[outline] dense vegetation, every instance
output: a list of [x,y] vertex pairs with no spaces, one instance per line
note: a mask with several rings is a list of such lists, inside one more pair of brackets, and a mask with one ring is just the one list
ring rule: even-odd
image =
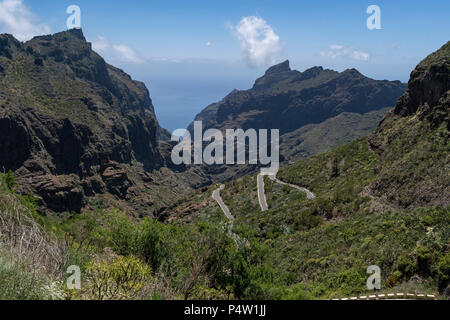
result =
[[[14,190],[14,177],[9,173],[1,176],[0,209],[1,216],[0,279],[0,299],[197,299],[242,298],[249,281],[247,261],[256,259],[248,248],[238,248],[228,235],[226,224],[218,223],[208,224],[199,222],[186,225],[164,224],[153,219],[135,220],[125,213],[117,212],[106,213],[102,210],[83,213],[72,218],[58,221],[36,216],[33,199],[16,194]],[[82,273],[82,290],[67,290],[65,270],[72,265],[80,266]],[[29,237],[23,241],[21,232],[8,232],[9,230],[25,230],[29,231]]]
[[[88,212],[57,223],[48,219],[24,220],[33,216],[34,200],[13,193],[13,180],[9,174],[2,176],[2,214],[15,208],[22,219],[1,226],[3,232],[12,223],[21,224],[32,221],[41,232],[41,237],[46,240],[45,255],[35,252],[36,248],[20,249],[17,238],[2,238],[0,261],[0,298],[5,299],[268,299],[306,299],[340,297],[365,292],[366,267],[373,264],[382,267],[383,289],[391,291],[406,289],[433,292],[445,289],[449,279],[448,228],[450,218],[448,209],[432,208],[369,215],[352,213],[343,221],[329,222],[312,209],[316,205],[291,207],[284,201],[293,201],[306,204],[308,200],[299,192],[265,181],[269,191],[276,194],[268,200],[275,207],[268,212],[250,211],[239,217],[234,231],[249,241],[244,245],[237,245],[228,235],[225,221],[214,210],[212,215],[199,216],[189,223],[164,224],[152,219],[146,219],[139,222],[120,212]],[[82,271],[82,290],[67,290],[65,285],[66,277],[65,271],[69,265],[79,265]],[[51,251],[53,259],[46,259]]]
[[369,265],[379,265],[382,270],[384,291],[394,291],[403,289],[444,293],[448,285],[446,274],[448,254],[450,211],[446,206],[421,208],[408,210],[382,202],[368,193],[366,188],[376,179],[379,157],[370,150],[366,139],[361,139],[322,155],[317,156],[281,170],[279,175],[281,179],[310,188],[318,197],[313,200],[307,200],[305,195],[292,188],[275,183],[268,179],[264,180],[270,209],[266,212],[260,211],[256,195],[256,176],[248,176],[229,183],[223,193],[224,200],[236,217],[235,230],[240,236],[256,240],[263,245],[266,251],[264,262],[271,269],[261,280],[268,279],[267,290],[273,289],[271,283],[286,288],[299,283],[309,297],[323,298],[341,297],[365,292],[367,275],[366,270]]

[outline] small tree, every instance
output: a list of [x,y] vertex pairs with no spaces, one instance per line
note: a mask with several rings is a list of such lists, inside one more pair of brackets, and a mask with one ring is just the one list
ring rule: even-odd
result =
[[141,223],[139,231],[137,237],[137,248],[136,248],[138,255],[142,257],[156,272],[160,266],[160,265],[168,253],[164,243],[164,236],[165,226],[161,223],[153,219],[147,218]]
[[13,173],[10,169],[7,173],[6,172],[3,178],[3,181],[5,185],[9,190],[14,191],[14,190],[17,186],[17,183]]
[[450,283],[450,253],[448,253],[440,259],[438,263],[438,268],[437,268],[439,283],[439,287],[440,291],[444,291]]
[[340,174],[339,166],[339,162],[337,158],[336,157],[333,161],[332,168],[331,177],[335,178],[339,176]]
[[86,269],[87,286],[84,289],[87,294],[89,299],[100,300],[122,300],[133,299],[141,291],[151,278],[151,268],[134,256],[113,256],[106,259],[94,260],[87,264]]

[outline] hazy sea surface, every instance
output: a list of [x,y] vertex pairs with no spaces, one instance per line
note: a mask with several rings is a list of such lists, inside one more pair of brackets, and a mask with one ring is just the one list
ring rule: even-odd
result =
[[194,119],[197,114],[210,104],[220,101],[234,89],[244,90],[250,88],[253,84],[253,80],[240,78],[238,79],[193,79],[189,80],[181,79],[158,79],[144,80],[144,82],[150,90],[150,94],[154,105],[156,114],[159,121],[162,126],[170,131],[186,128]]

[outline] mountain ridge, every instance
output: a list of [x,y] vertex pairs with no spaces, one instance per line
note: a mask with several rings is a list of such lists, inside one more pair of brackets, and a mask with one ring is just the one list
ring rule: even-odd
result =
[[[210,105],[196,116],[195,121],[203,121],[205,129],[213,128],[220,129],[229,128],[280,129],[281,135],[298,129],[304,125],[313,123],[320,123],[343,112],[364,113],[395,105],[396,100],[404,93],[406,86],[399,81],[378,81],[365,77],[355,69],[349,69],[340,73],[320,67],[313,67],[302,72],[291,70],[288,59],[280,64],[273,66],[266,71],[265,75],[257,79],[253,87],[248,90],[235,90],[219,102]],[[192,123],[187,130],[192,131]]]
[[[376,127],[389,108],[393,107],[398,99],[406,91],[406,85],[399,81],[375,80],[366,77],[355,69],[348,69],[342,72],[333,71],[319,66],[309,68],[302,72],[291,69],[289,60],[268,68],[263,76],[255,80],[253,87],[247,90],[233,90],[219,102],[211,104],[196,116],[195,121],[202,121],[204,131],[212,128],[224,131],[228,129],[280,129],[280,158],[282,166],[328,150],[371,133]],[[254,166],[238,171],[228,167],[214,166],[203,171],[214,182],[223,182],[256,171],[258,167]],[[193,135],[193,122],[187,129]],[[343,114],[343,121],[339,123],[336,119]],[[313,133],[319,134],[315,139]]]
[[[110,65],[94,51],[79,28],[50,35],[39,36],[22,43],[10,35],[0,35],[0,167],[16,173],[22,193],[35,195],[43,206],[57,212],[70,211],[80,212],[92,196],[108,194],[114,199],[132,203],[135,208],[154,208],[157,202],[161,206],[168,201],[167,197],[158,198],[154,194],[161,186],[157,187],[149,175],[167,166],[159,140],[168,139],[168,133],[159,126],[148,90],[143,83],[134,80],[122,70]],[[191,189],[188,184],[168,173],[168,190],[172,180],[180,180],[178,192]],[[174,192],[166,192],[169,197],[177,198]]]

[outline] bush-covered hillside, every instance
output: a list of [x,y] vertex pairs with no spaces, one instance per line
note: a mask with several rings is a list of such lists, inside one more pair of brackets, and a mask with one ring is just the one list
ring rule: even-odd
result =
[[357,294],[365,291],[366,268],[370,265],[378,265],[382,269],[383,290],[403,290],[439,292],[442,296],[449,297],[450,211],[450,139],[449,129],[450,94],[449,43],[428,57],[413,71],[407,92],[399,101],[395,109],[386,116],[372,135],[281,169],[277,176],[283,181],[307,188],[317,195],[315,199],[309,200],[295,189],[265,179],[265,191],[270,210],[262,213],[258,202],[256,176],[247,176],[228,183],[222,192],[224,201],[235,217],[234,232],[239,236],[248,240],[253,250],[261,250],[265,253],[258,262],[247,261],[254,277],[247,291],[249,298],[285,297],[286,292],[293,290],[303,297],[328,298]]

